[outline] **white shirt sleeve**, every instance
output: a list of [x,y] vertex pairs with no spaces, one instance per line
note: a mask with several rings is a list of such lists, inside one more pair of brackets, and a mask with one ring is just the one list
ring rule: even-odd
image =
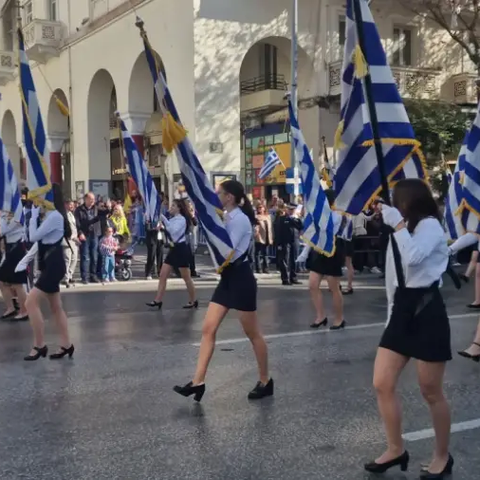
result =
[[178,242],[181,238],[185,236],[186,228],[186,222],[185,218],[181,215],[175,215],[172,219],[168,220],[164,215],[161,215],[162,222],[165,226],[172,238],[173,242]]
[[463,235],[458,239],[450,246],[450,250],[453,254],[458,252],[463,249],[468,247],[478,242],[479,242],[479,236],[473,233],[467,233]]
[[419,222],[412,235],[406,227],[394,233],[399,248],[403,263],[407,265],[417,265],[430,255],[440,242],[445,241],[445,236],[442,228],[437,219],[432,218],[428,218]]
[[41,224],[37,229],[37,218],[33,217],[30,223],[30,241],[33,243],[44,240],[44,243],[51,244],[58,242],[64,236],[64,218],[60,213],[56,211],[48,212]]
[[342,215],[334,211],[333,213],[332,211],[332,217],[334,228],[334,234],[335,236],[338,232],[342,223],[343,218]]

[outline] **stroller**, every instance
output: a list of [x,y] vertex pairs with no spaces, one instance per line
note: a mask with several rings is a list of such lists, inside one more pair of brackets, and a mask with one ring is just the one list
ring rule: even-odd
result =
[[135,246],[138,244],[135,242],[127,249],[119,249],[115,254],[115,273],[116,277],[124,281],[129,281],[132,277],[132,271],[131,267],[134,253]]

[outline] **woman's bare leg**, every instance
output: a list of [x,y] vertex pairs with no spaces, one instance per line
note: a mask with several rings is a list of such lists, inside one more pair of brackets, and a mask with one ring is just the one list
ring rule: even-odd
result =
[[12,285],[13,289],[19,304],[20,309],[18,314],[16,318],[21,318],[26,316],[27,315],[27,311],[25,305],[27,294],[23,285]]
[[475,270],[478,260],[478,251],[473,251],[475,252],[472,252],[470,261],[464,275],[465,275],[465,277],[469,278]]
[[180,274],[186,285],[189,297],[189,302],[194,303],[196,299],[196,296],[195,287],[191,277],[191,273],[189,268],[179,268]]
[[344,320],[343,315],[343,298],[342,294],[340,290],[340,279],[336,277],[332,277],[328,276],[330,277],[326,277],[328,285],[332,295],[332,300],[334,312],[334,325],[337,326],[341,324]]
[[158,286],[157,295],[156,293],[155,300],[157,302],[161,302],[165,293],[168,279],[169,278],[172,271],[172,267],[168,264],[164,263],[160,271]]
[[469,347],[464,351],[472,355],[480,355],[480,319],[479,319],[475,336],[473,342],[470,347]]
[[417,367],[418,379],[422,394],[429,407],[433,423],[435,434],[435,449],[433,457],[428,469],[432,473],[441,473],[447,464],[449,456],[449,444],[451,423],[450,410],[449,406],[443,394],[443,381],[445,369],[445,363],[436,363],[417,361]]
[[202,336],[196,370],[192,383],[196,385],[204,383],[208,367],[214,352],[215,344],[216,334],[220,325],[228,311],[228,309],[221,305],[211,302],[208,307],[206,315],[204,319],[202,330]]
[[352,257],[346,257],[345,260],[345,264],[347,271],[347,289],[352,291],[353,287],[354,273],[354,269],[352,259]]
[[309,286],[310,294],[316,313],[316,318],[315,323],[319,323],[323,322],[326,317],[323,302],[323,297],[320,289],[320,285],[323,277],[317,273],[311,271],[309,275]]
[[402,436],[402,416],[400,402],[396,393],[396,387],[401,373],[409,359],[387,349],[379,347],[377,353],[374,369],[374,377],[373,382],[376,392],[379,411],[383,421],[387,440],[387,451],[374,461],[377,463],[386,463],[400,456],[405,451]]
[[57,330],[60,340],[60,346],[68,349],[72,345],[70,340],[68,328],[68,320],[62,304],[60,293],[55,293],[47,296],[52,314],[54,318],[56,324]]
[[8,315],[15,312],[15,308],[13,302],[13,298],[12,293],[11,286],[4,283],[5,282],[0,282],[0,291],[1,291],[4,302],[6,305],[6,312],[5,310],[4,315]]
[[[45,346],[44,331],[44,321],[40,306],[40,301],[47,296],[42,291],[35,287],[29,292],[26,300],[25,305],[33,332],[34,338],[33,346],[41,348]],[[33,349],[30,354],[34,356],[37,352]]]
[[263,385],[266,385],[270,379],[268,371],[268,351],[266,343],[260,329],[257,314],[257,312],[240,312],[240,320],[245,333],[251,342],[253,347],[257,362],[259,371],[259,378]]

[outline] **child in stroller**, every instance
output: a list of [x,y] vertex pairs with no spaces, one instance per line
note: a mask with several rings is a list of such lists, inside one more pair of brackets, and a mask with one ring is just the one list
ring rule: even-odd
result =
[[124,281],[129,281],[132,277],[132,271],[131,267],[134,253],[135,246],[138,244],[135,242],[128,248],[120,247],[115,254],[115,271],[116,277]]

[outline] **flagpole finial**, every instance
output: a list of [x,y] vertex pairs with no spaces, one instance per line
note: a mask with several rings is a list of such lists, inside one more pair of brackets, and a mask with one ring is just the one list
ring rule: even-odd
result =
[[135,26],[140,29],[140,31],[144,32],[144,22],[140,16],[139,18],[138,14],[136,17]]

